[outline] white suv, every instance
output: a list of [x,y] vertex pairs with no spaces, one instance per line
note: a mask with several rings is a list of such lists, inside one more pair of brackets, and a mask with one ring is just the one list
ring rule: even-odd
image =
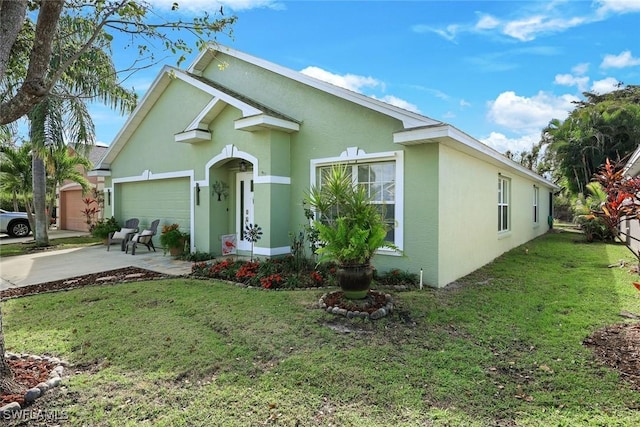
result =
[[5,233],[13,237],[26,237],[31,231],[30,225],[28,219],[27,213],[23,212],[10,212],[0,209],[0,233]]

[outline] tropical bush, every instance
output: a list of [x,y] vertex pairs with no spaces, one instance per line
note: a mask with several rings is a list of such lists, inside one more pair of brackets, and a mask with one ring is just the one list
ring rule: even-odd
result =
[[95,222],[91,230],[92,236],[102,239],[108,239],[109,233],[119,231],[121,227],[116,220],[115,217],[112,217],[108,219],[101,219]]
[[160,242],[163,247],[165,251],[172,248],[184,248],[186,242],[189,238],[189,234],[179,230],[179,224],[174,223],[170,225],[163,225],[160,237]]
[[594,215],[593,212],[599,210],[602,205],[607,202],[607,194],[601,185],[597,182],[591,182],[586,186],[589,194],[586,198],[583,196],[578,197],[574,206],[574,210],[575,216],[574,221],[584,233],[585,237],[588,242],[599,241],[614,241],[615,235],[602,217]]
[[289,289],[331,286],[335,285],[334,273],[336,269],[329,263],[319,265],[315,268],[298,269],[293,255],[277,259],[268,259],[257,261],[251,261],[232,259],[227,259],[219,261],[194,263],[192,267],[192,274],[197,277],[227,280],[250,286],[268,289]]

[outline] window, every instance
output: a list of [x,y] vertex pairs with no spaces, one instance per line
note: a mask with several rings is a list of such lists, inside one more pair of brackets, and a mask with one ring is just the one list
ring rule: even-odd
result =
[[534,191],[533,196],[533,220],[535,224],[539,224],[539,188],[535,186],[533,188]]
[[498,180],[498,232],[508,231],[510,226],[509,221],[509,211],[510,189],[510,181],[504,177],[500,176]]
[[[372,201],[384,216],[387,224],[389,225],[386,240],[396,244],[395,228],[396,222],[396,161],[379,161],[381,162],[361,163],[348,165],[348,172],[352,178],[354,185],[358,185],[364,187]],[[316,168],[316,180],[321,186],[332,165],[322,166]]]

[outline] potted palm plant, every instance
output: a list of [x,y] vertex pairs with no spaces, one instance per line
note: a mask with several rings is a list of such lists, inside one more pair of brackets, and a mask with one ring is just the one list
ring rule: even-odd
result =
[[355,186],[345,166],[333,166],[324,177],[320,187],[313,186],[305,199],[316,215],[312,225],[317,229],[321,246],[317,251],[319,257],[318,262],[333,261],[338,265],[337,278],[345,297],[349,299],[361,299],[367,296],[373,275],[373,269],[370,262],[376,251],[382,247],[397,248],[392,244],[386,241],[387,227],[382,214],[376,205],[372,204],[365,188],[361,186]]

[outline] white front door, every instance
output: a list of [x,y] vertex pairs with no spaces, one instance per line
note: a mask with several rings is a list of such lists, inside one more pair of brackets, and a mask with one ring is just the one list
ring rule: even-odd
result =
[[242,172],[237,174],[236,179],[237,202],[236,205],[236,230],[238,230],[237,246],[238,250],[242,250],[251,251],[251,243],[245,239],[246,232],[245,228],[247,224],[254,224],[254,203],[253,176],[253,172]]

